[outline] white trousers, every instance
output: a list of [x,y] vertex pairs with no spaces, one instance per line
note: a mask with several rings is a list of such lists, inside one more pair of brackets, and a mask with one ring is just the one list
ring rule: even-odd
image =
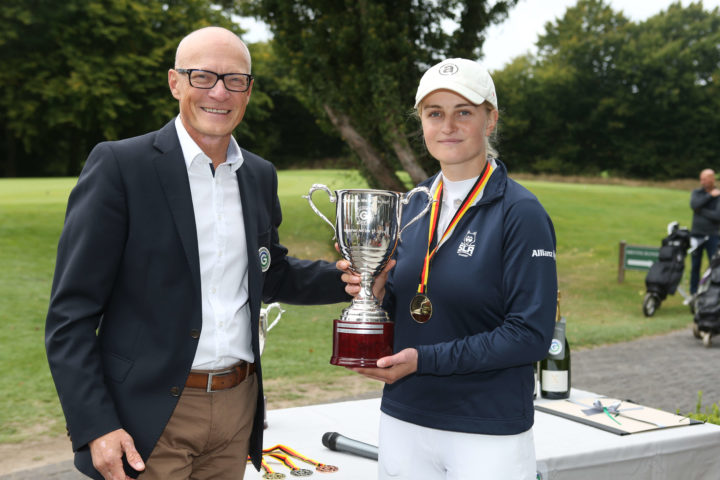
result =
[[534,443],[532,429],[517,435],[488,435],[457,432],[429,428],[402,421],[381,412],[379,435],[379,447],[378,480],[385,480],[532,480],[536,480],[536,465]]

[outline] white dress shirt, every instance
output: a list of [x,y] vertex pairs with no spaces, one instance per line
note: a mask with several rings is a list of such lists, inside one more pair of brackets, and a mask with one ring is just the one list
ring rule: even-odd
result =
[[202,305],[202,329],[192,368],[196,370],[215,370],[225,368],[241,360],[254,361],[251,345],[250,313],[248,301],[248,254],[239,188],[236,172],[243,162],[242,153],[235,139],[231,137],[227,152],[226,161],[218,166],[213,175],[212,162],[189,135],[178,115],[175,124],[187,168],[196,225],[200,268]]

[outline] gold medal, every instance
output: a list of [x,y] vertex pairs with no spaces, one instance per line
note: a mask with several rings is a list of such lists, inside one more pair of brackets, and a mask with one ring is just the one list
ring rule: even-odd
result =
[[486,162],[480,175],[469,193],[453,216],[447,228],[439,239],[435,239],[442,201],[443,182],[441,177],[433,197],[433,203],[430,214],[427,252],[424,260],[416,295],[410,303],[410,315],[416,322],[424,324],[432,317],[432,304],[427,296],[429,275],[432,258],[443,243],[452,233],[456,226],[484,189],[493,171],[493,167],[490,163]]
[[415,321],[422,324],[426,323],[432,317],[432,304],[429,298],[423,294],[417,294],[412,300],[410,304],[410,314]]

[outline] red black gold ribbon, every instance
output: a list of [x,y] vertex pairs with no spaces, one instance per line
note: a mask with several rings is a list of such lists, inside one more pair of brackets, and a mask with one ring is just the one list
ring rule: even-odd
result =
[[434,201],[431,209],[427,252],[424,261],[420,281],[417,292],[419,294],[426,294],[428,280],[431,260],[444,240],[449,237],[459,222],[466,212],[473,204],[484,188],[492,173],[493,167],[487,161],[483,171],[450,222],[447,228],[433,248],[433,240],[435,239],[441,204],[443,187],[442,177],[440,180],[434,196]]
[[[281,462],[293,471],[297,471],[301,470],[297,466],[289,457],[291,457],[312,465],[316,467],[316,471],[325,473],[329,473],[337,471],[338,467],[331,465],[327,465],[307,457],[287,446],[279,444],[271,448],[263,449],[263,458],[261,462],[262,468],[269,474],[274,473],[265,460],[266,455]],[[247,460],[250,461],[250,456]]]

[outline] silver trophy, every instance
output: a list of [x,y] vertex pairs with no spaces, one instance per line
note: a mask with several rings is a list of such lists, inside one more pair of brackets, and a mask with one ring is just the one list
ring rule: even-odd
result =
[[[264,308],[261,308],[259,318],[259,349],[261,356],[263,352],[268,332],[277,324],[285,310],[281,308],[279,303],[275,302],[268,305]],[[276,309],[278,310],[277,314],[273,321],[268,326],[268,317],[271,311]]]
[[[351,264],[350,269],[361,276],[361,291],[348,307],[344,309],[340,319],[334,321],[333,354],[330,363],[336,365],[374,367],[377,359],[392,353],[393,325],[387,314],[380,306],[372,291],[374,279],[383,269],[394,252],[404,230],[425,215],[432,205],[432,194],[427,187],[417,187],[404,194],[384,190],[352,189],[331,191],[326,185],[314,184],[305,196],[314,212],[328,223],[335,233],[341,255]],[[428,200],[424,209],[400,229],[402,209],[416,193],[424,193]],[[311,197],[316,190],[324,190],[332,203],[336,203],[336,224],[331,223],[315,206]]]
[[[279,303],[275,302],[266,306],[265,308],[261,308],[259,318],[259,349],[260,355],[262,355],[266,341],[267,333],[277,324],[285,310],[281,307]],[[267,399],[265,395],[263,397],[265,407],[264,414],[264,428],[268,428],[267,417]],[[273,321],[268,326],[268,317],[270,312],[276,309],[278,310],[277,314]]]

